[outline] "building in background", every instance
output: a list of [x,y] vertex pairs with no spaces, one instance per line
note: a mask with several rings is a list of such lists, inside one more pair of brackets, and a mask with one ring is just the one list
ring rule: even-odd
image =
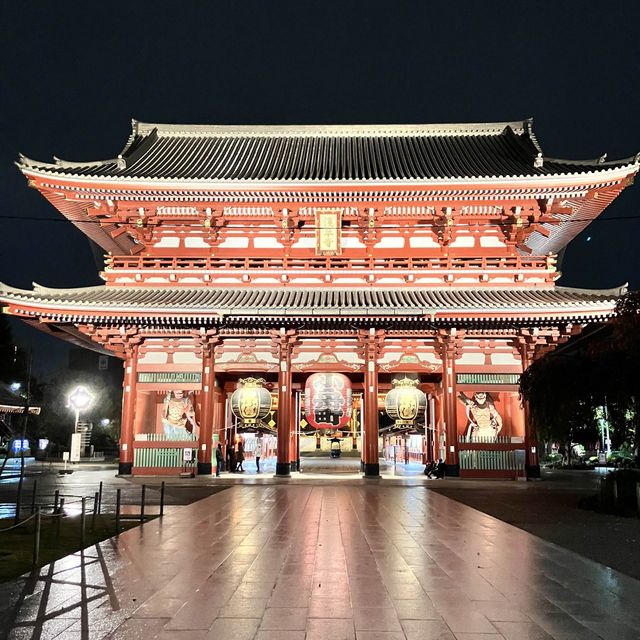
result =
[[[102,286],[77,289],[1,289],[0,298],[7,311],[38,328],[98,352],[122,358],[125,367],[120,460],[121,474],[177,473],[193,458],[200,473],[211,473],[213,446],[232,437],[239,425],[228,400],[241,380],[262,378],[273,397],[268,420],[262,426],[277,430],[277,474],[285,476],[300,465],[300,434],[309,430],[304,408],[305,381],[314,373],[344,374],[351,388],[350,423],[340,431],[361,453],[364,476],[378,476],[381,447],[380,428],[385,395],[397,380],[413,375],[427,398],[423,416],[424,458],[445,458],[449,474],[482,477],[539,476],[538,448],[518,397],[518,375],[534,359],[589,325],[607,321],[622,290],[592,291],[557,287],[556,254],[607,207],[632,180],[640,165],[638,156],[619,161],[566,161],[544,156],[529,121],[479,124],[338,126],[192,126],[135,123],[123,152],[109,161],[43,163],[20,157],[22,173],[61,213],[108,253]],[[323,398],[316,418],[342,425],[344,416],[324,416],[331,406],[346,407],[345,402]]]

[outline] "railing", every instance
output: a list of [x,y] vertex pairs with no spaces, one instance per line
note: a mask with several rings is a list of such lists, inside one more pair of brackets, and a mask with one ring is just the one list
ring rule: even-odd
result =
[[460,435],[458,438],[459,443],[499,444],[523,444],[523,437],[498,435],[499,436],[473,436],[475,435],[468,436]]
[[520,473],[524,473],[524,449],[516,450],[501,450],[497,451],[485,450],[463,450],[459,451],[459,462],[461,470],[474,470],[497,471],[502,470],[515,471]]
[[160,447],[148,448],[143,446],[134,448],[134,457],[133,466],[136,468],[147,468],[170,469],[182,470],[188,472],[195,469],[197,452],[195,448],[191,449],[191,460],[185,460],[184,455],[185,447],[188,451],[190,448],[176,445],[172,447]]
[[135,442],[170,442],[181,441],[194,442],[198,440],[193,434],[185,430],[182,432],[176,429],[176,433],[170,438],[164,434],[151,433],[143,434],[135,434]]
[[171,271],[194,270],[214,271],[219,270],[316,270],[356,269],[369,270],[482,270],[548,270],[547,258],[533,258],[517,256],[493,257],[364,257],[360,258],[332,257],[314,257],[308,258],[286,257],[279,258],[263,257],[180,257],[172,256],[162,257],[140,256],[111,256],[106,259],[105,271],[120,270],[167,270]]
[[[92,533],[96,529],[96,516],[114,515],[114,535],[121,533],[121,521],[124,517],[121,511],[122,505],[122,488],[116,488],[116,499],[111,512],[103,502],[103,482],[99,482],[99,490],[89,495],[62,494],[58,489],[53,495],[38,495],[38,482],[34,479],[30,510],[30,514],[25,518],[21,519],[23,509],[17,504],[14,525],[0,529],[0,536],[21,527],[27,530],[32,527],[33,537],[33,548],[32,562],[35,567],[40,563],[41,538],[43,531],[43,523],[50,523],[49,542],[56,542],[60,537],[60,525],[62,519],[71,516],[78,516],[78,522],[81,548],[86,542],[87,526]],[[146,485],[142,484],[140,495],[140,512],[126,515],[129,520],[133,519],[143,524],[150,516],[144,512],[148,505],[146,494]],[[165,484],[161,482],[158,516],[164,516]]]

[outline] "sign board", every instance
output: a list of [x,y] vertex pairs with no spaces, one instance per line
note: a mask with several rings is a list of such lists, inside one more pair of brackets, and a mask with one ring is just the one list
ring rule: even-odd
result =
[[69,461],[73,462],[79,462],[80,460],[81,448],[82,434],[78,433],[71,434],[71,448]]
[[100,355],[98,358],[98,367],[99,371],[104,371],[108,370],[108,356],[104,355]]
[[601,451],[598,455],[598,463],[601,464],[606,464],[606,453],[602,452]]
[[62,455],[63,459],[65,462],[69,461],[70,454],[68,451],[64,451]]
[[500,373],[458,373],[456,376],[456,384],[487,385],[519,385],[520,374]]
[[191,462],[193,459],[193,450],[190,448],[185,448],[187,449],[183,449],[183,461],[186,462]]
[[341,229],[342,209],[318,209],[315,213],[316,235],[316,253],[319,255],[341,255]]
[[138,372],[137,379],[138,383],[165,384],[180,384],[184,383],[189,384],[200,384],[202,375],[201,372]]

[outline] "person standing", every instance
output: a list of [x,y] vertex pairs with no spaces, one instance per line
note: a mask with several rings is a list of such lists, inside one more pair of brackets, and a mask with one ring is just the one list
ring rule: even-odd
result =
[[257,473],[261,473],[260,466],[260,460],[262,456],[262,439],[261,434],[258,433],[256,437],[255,446],[255,458]]
[[226,449],[226,457],[227,469],[229,473],[235,472],[236,466],[234,446],[232,442],[227,442]]
[[222,444],[218,443],[215,454],[216,458],[216,477],[220,477],[221,472],[224,461],[224,457],[222,449]]
[[238,443],[235,457],[236,461],[236,472],[244,472],[243,466],[244,458],[244,447],[241,439]]

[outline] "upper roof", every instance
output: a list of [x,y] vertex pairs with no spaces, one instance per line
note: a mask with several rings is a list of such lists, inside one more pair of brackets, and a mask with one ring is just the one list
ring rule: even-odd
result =
[[637,157],[608,163],[603,160],[569,161],[544,157],[533,132],[531,119],[514,122],[432,125],[304,125],[282,126],[184,125],[148,124],[134,121],[132,134],[120,155],[110,160],[79,163],[57,159],[52,163],[38,162],[21,155],[18,165],[25,171],[32,170],[56,175],[106,179],[247,182],[306,182],[345,181],[350,182],[507,177],[537,177],[579,174],[636,164]]

